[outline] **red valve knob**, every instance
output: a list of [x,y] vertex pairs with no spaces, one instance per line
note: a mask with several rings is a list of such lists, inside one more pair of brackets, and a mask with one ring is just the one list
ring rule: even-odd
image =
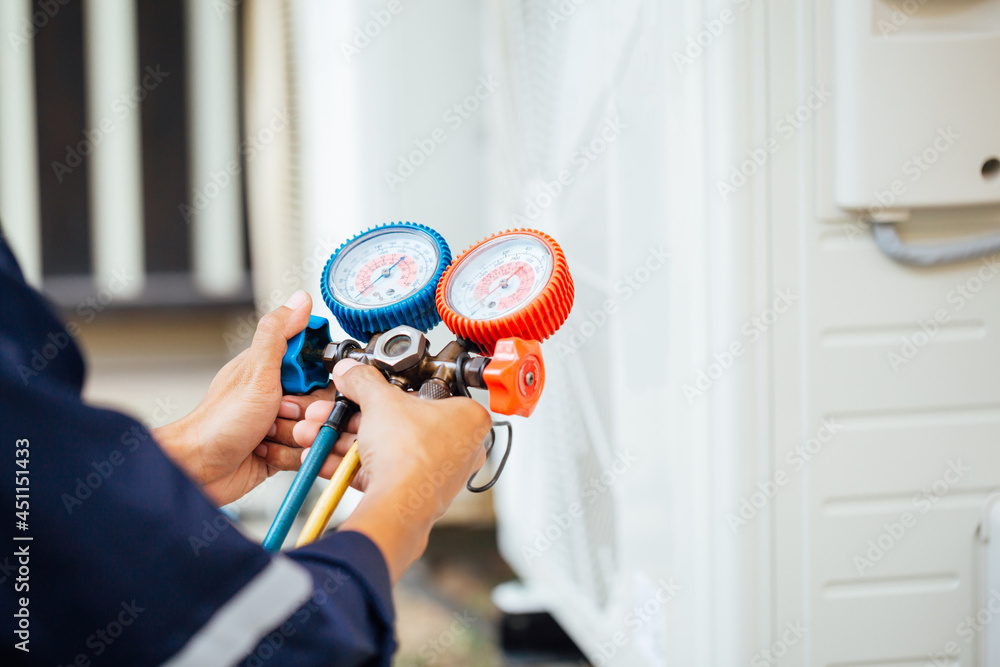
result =
[[482,374],[490,396],[490,409],[498,413],[508,415],[530,416],[539,400],[544,384],[544,365],[541,350],[541,344],[536,340],[525,340],[513,337],[498,340],[490,363],[484,368]]

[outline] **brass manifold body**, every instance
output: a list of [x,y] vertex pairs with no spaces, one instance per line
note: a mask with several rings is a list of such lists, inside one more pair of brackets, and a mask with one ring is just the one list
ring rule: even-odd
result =
[[[429,354],[427,337],[416,329],[403,325],[382,333],[374,334],[364,346],[352,339],[329,343],[321,350],[307,346],[303,351],[303,358],[322,363],[328,374],[340,360],[349,358],[374,367],[381,371],[389,383],[405,391],[417,391],[422,398],[435,399],[458,395],[469,396],[469,388],[488,389],[483,377],[483,370],[492,361],[490,357],[472,355],[468,345],[459,340],[450,341],[435,355]],[[533,382],[533,377],[525,380]]]
[[[471,354],[468,344],[459,339],[448,342],[436,356],[429,353],[427,336],[415,328],[402,325],[383,333],[374,334],[365,346],[352,339],[328,343],[321,349],[306,343],[301,352],[302,359],[308,362],[321,363],[328,375],[338,362],[344,359],[351,359],[377,368],[392,385],[404,391],[416,391],[422,399],[438,399],[453,396],[471,396],[468,390],[472,388],[490,390],[483,373],[493,358]],[[471,478],[466,487],[473,492],[485,491],[494,485],[505,465],[512,443],[512,429],[509,421],[494,421],[486,447],[487,457],[491,452],[496,439],[495,426],[503,426],[507,432],[505,451],[492,479],[483,486],[473,486]],[[338,391],[336,395],[338,405],[327,422],[338,430],[356,407]],[[542,380],[529,370],[518,382],[530,388]]]

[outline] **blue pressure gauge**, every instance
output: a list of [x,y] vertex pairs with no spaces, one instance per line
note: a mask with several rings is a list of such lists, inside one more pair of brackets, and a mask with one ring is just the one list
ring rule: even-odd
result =
[[340,325],[353,338],[365,342],[373,335],[405,324],[425,332],[441,321],[435,303],[435,291],[440,278],[451,261],[451,251],[442,236],[428,227],[410,222],[398,222],[378,226],[356,236],[344,243],[332,256],[324,267],[321,284],[323,298]]

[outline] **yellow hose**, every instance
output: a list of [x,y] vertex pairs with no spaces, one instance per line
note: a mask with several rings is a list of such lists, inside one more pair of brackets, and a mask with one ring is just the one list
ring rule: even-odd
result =
[[357,441],[355,441],[338,467],[313,510],[310,514],[305,525],[296,542],[296,547],[304,546],[318,539],[327,526],[333,514],[360,467],[360,458],[358,450]]

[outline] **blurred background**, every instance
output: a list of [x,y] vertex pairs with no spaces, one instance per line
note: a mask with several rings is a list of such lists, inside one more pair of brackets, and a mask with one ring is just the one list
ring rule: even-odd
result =
[[[565,327],[545,344],[546,390],[531,420],[514,418],[513,452],[503,477],[488,495],[462,494],[435,531],[427,554],[398,586],[400,665],[734,665],[835,666],[1000,665],[1000,623],[992,623],[990,594],[1000,590],[1000,556],[988,535],[999,528],[1000,418],[997,267],[988,257],[923,268],[893,262],[872,235],[872,220],[895,224],[906,243],[934,244],[996,233],[1000,219],[1000,126],[994,120],[1000,71],[1000,0],[341,0],[1,0],[0,16],[0,220],[27,275],[77,327],[89,365],[86,396],[157,426],[195,407],[219,367],[247,346],[258,318],[303,287],[324,317],[318,275],[341,242],[372,225],[409,219],[438,229],[456,253],[493,232],[514,227],[540,228],[563,244],[576,284],[576,305]],[[226,510],[249,536],[261,539],[291,479],[281,474]],[[430,336],[435,351],[450,337],[440,326]],[[917,520],[900,534],[895,527],[908,513]]]

